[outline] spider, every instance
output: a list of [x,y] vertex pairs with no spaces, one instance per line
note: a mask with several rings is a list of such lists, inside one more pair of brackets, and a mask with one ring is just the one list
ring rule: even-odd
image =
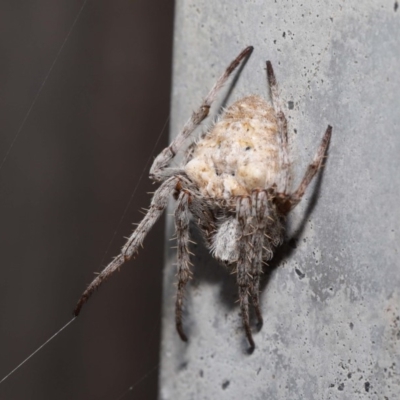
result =
[[251,54],[253,47],[249,45],[235,58],[214,85],[199,108],[192,115],[176,138],[155,159],[150,170],[150,179],[162,183],[154,194],[148,212],[129,238],[118,256],[95,278],[82,295],[74,311],[77,317],[83,305],[98,287],[137,252],[147,234],[166,208],[169,197],[173,194],[177,202],[175,213],[175,223],[177,239],[177,286],[175,318],[177,332],[183,341],[188,341],[182,325],[182,312],[185,287],[191,277],[189,242],[189,221],[192,216],[199,227],[206,244],[215,258],[232,269],[237,278],[238,293],[243,327],[252,352],[255,347],[250,326],[249,301],[253,305],[259,328],[263,323],[259,297],[259,288],[263,265],[272,258],[275,248],[282,243],[285,217],[301,200],[308,185],[321,167],[331,137],[332,127],[328,126],[313,161],[308,167],[300,184],[294,192],[289,191],[290,177],[290,165],[287,134],[287,121],[281,107],[275,75],[270,60],[266,64],[267,78],[271,94],[272,105],[258,96],[252,95],[242,98],[231,105],[214,125],[196,141],[192,141],[186,148],[182,162],[178,168],[168,167],[176,154],[184,148],[185,141],[208,115],[211,106],[221,88],[238,65]]

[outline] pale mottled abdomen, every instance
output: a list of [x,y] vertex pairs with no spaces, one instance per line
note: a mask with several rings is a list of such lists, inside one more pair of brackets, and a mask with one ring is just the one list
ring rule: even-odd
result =
[[221,118],[198,144],[191,159],[185,167],[186,174],[196,183],[203,195],[210,197],[227,199],[233,196],[249,195],[253,189],[263,189],[268,188],[275,184],[279,188],[281,184],[281,166],[282,162],[281,147],[276,118],[273,107],[259,96],[248,96],[236,102],[228,108]]

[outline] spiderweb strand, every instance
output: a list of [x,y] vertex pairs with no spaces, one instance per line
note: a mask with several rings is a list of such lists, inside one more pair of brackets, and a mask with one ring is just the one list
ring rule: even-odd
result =
[[120,400],[122,399],[128,394],[133,391],[133,389],[137,386],[155,371],[159,368],[160,362],[151,369],[144,375],[132,385],[115,400]]
[[73,322],[76,318],[77,317],[74,317],[61,328],[32,353],[15,368],[9,373],[0,381],[0,385],[9,377],[15,372],[22,366],[38,352],[44,347],[53,339],[59,334]]
[[[120,400],[124,398],[127,394],[131,393],[136,386],[137,386],[150,376],[152,373],[158,369],[161,363],[160,361],[159,363],[155,365],[145,374],[140,378],[133,383],[130,387],[119,396],[116,400]],[[156,331],[156,326],[158,325],[155,325],[149,336],[148,344],[147,347],[149,347],[155,337],[154,334]],[[157,319],[158,321],[161,317],[161,313],[159,313]]]
[[143,178],[145,172],[148,168],[150,161],[167,126],[169,121],[169,116],[168,116],[160,133],[158,136],[156,141],[144,167],[134,188],[128,202],[118,223],[114,231],[100,264],[102,266],[111,246],[115,239],[117,233],[126,215],[139,186]]
[[56,63],[76,24],[88,0],[85,0],[82,5],[69,30],[61,46],[42,83],[34,99],[25,116],[6,153],[0,165],[0,171],[1,171],[19,136],[27,120],[39,97]]

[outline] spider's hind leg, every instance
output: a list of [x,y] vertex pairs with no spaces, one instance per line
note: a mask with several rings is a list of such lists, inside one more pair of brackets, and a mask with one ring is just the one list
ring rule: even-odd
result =
[[[269,247],[269,243],[265,239],[265,232],[269,218],[269,213],[268,196],[266,191],[254,190],[251,197],[252,217],[254,225],[251,241],[252,261],[250,274],[252,278],[250,290],[252,301],[258,322],[258,327],[260,330],[263,324],[263,319],[261,311],[259,296],[260,292],[260,280],[263,273],[263,259],[267,250],[272,256],[272,252]],[[265,247],[267,244],[268,248]]]
[[190,259],[189,242],[189,223],[190,215],[189,210],[190,194],[183,190],[182,190],[178,199],[178,204],[175,213],[175,220],[177,239],[177,270],[178,281],[176,298],[175,311],[176,329],[181,339],[186,342],[187,341],[187,337],[183,330],[182,321],[182,312],[185,286],[191,277],[190,265],[191,265]]
[[[250,345],[249,352],[253,352],[255,345],[250,327],[249,306],[249,294],[251,297],[251,292],[255,293],[252,289],[253,285],[251,273],[252,267],[252,263],[254,258],[252,240],[252,230],[254,229],[250,223],[251,219],[251,202],[250,197],[241,197],[237,199],[237,215],[241,231],[241,237],[239,243],[239,259],[237,263],[237,281],[239,293],[239,300],[243,326],[245,330],[246,336]],[[256,310],[260,311],[259,305],[256,305]],[[258,299],[258,295],[254,297]]]

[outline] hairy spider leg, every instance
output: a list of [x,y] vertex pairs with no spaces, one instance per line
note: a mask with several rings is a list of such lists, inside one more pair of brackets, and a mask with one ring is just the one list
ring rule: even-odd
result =
[[84,292],[78,302],[74,311],[75,316],[79,314],[82,307],[88,300],[96,289],[118,269],[119,269],[124,262],[131,259],[133,255],[137,252],[147,234],[162,214],[167,205],[170,194],[174,191],[179,181],[179,177],[172,177],[161,184],[154,194],[150,207],[147,213],[125,244],[120,253],[92,282]]
[[190,119],[185,124],[181,132],[176,137],[169,146],[164,149],[155,159],[150,170],[150,178],[157,181],[162,181],[170,176],[175,172],[166,170],[170,162],[181,148],[185,141],[208,115],[210,108],[216,97],[219,91],[223,86],[233,71],[235,70],[242,60],[249,56],[253,50],[253,46],[248,46],[235,58],[214,85],[197,111],[194,111]]
[[329,124],[328,126],[317,151],[314,157],[313,162],[309,165],[301,182],[299,186],[295,192],[291,196],[292,208],[299,203],[304,194],[306,189],[313,178],[321,167],[326,154],[332,133],[332,128]]
[[187,283],[191,277],[190,265],[191,265],[190,259],[189,242],[189,223],[190,217],[189,204],[191,200],[191,195],[183,189],[179,195],[177,207],[175,211],[175,223],[177,239],[177,271],[178,281],[175,308],[175,318],[177,331],[181,339],[186,342],[187,341],[187,337],[183,330],[182,321],[182,312],[185,288]]
[[[268,196],[266,190],[260,191],[256,190],[252,192],[251,199],[251,212],[254,225],[255,224],[251,241],[252,249],[254,256],[252,261],[250,273],[251,279],[250,293],[252,298],[252,301],[258,321],[258,327],[260,330],[263,324],[263,319],[260,306],[259,296],[260,292],[259,288],[261,275],[263,274],[263,260],[265,257],[264,243],[266,242],[265,237],[265,233],[269,216],[269,211]],[[268,248],[267,250],[269,250],[272,258],[272,250]]]
[[282,153],[282,163],[281,168],[284,174],[284,181],[283,188],[279,188],[279,190],[283,190],[284,193],[287,193],[289,189],[291,181],[290,169],[290,165],[288,145],[288,133],[287,122],[280,99],[279,94],[279,89],[272,65],[270,61],[266,61],[266,65],[267,77],[271,94],[272,104],[274,108],[277,119],[278,128],[281,145]]
[[252,285],[252,279],[251,275],[253,258],[255,258],[254,249],[252,245],[252,233],[254,229],[251,224],[251,202],[250,197],[237,197],[237,207],[236,212],[241,232],[241,237],[239,243],[239,258],[237,262],[237,280],[239,295],[239,300],[243,326],[250,345],[249,351],[250,353],[254,351],[255,345],[252,335],[249,318],[249,301],[250,289]]
[[283,193],[278,193],[277,200],[280,211],[284,214],[286,214],[292,210],[301,200],[308,186],[316,174],[323,165],[323,161],[326,156],[327,151],[332,133],[332,128],[329,124],[328,126],[319,147],[315,155],[312,163],[308,165],[307,169],[301,182],[297,189],[291,194]]

